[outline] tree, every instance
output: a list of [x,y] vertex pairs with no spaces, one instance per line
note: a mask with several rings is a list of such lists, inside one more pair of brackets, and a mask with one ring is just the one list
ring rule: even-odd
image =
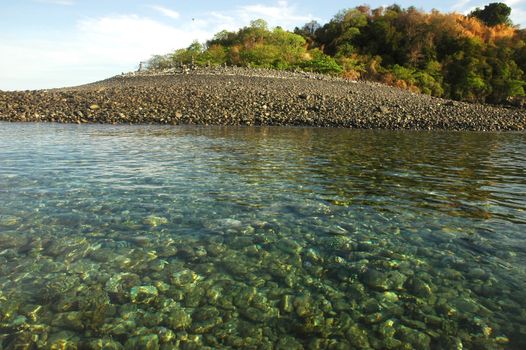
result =
[[315,34],[317,30],[321,28],[321,26],[317,21],[313,20],[303,25],[305,26],[301,27],[303,28],[295,28],[294,32],[305,37],[313,37]]
[[306,61],[302,64],[302,68],[308,71],[321,73],[328,74],[338,74],[343,71],[342,67],[334,60],[334,58],[325,54],[319,49],[314,49],[309,52],[311,59]]
[[259,29],[268,30],[268,25],[266,21],[262,19],[257,19],[250,22],[250,27],[252,28]]
[[147,63],[147,69],[155,70],[171,68],[172,66],[172,61],[168,55],[154,55]]
[[296,27],[294,30],[294,33],[301,36],[306,40],[309,45],[310,48],[316,40],[315,35],[316,37],[316,33],[321,27],[321,26],[317,21],[313,20],[304,25],[304,26],[300,28]]
[[197,42],[170,55],[152,57],[147,68],[158,69],[174,67],[180,62],[193,62],[198,65],[219,65],[223,64],[281,69],[296,69],[341,75],[350,79],[364,78],[379,81],[399,87],[432,95],[472,102],[502,103],[512,98],[522,98],[526,93],[526,30],[512,26],[509,17],[511,9],[504,3],[492,3],[481,9],[477,9],[467,16],[456,13],[441,13],[435,9],[429,13],[410,7],[405,9],[397,5],[374,9],[364,5],[340,11],[327,23],[321,26],[314,20],[291,32],[279,27],[270,29],[264,20],[256,20],[236,31],[223,31],[217,34],[203,46]]
[[477,8],[468,15],[471,17],[476,17],[489,26],[495,26],[501,24],[511,25],[511,21],[509,17],[511,13],[511,8],[503,3],[492,3],[485,6],[484,9]]

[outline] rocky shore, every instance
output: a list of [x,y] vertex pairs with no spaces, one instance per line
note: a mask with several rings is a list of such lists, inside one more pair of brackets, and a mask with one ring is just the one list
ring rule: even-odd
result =
[[325,127],[434,130],[515,131],[525,130],[526,124],[526,110],[456,102],[413,93],[376,83],[351,81],[313,74],[237,68],[218,68],[181,72],[166,72],[125,74],[102,81],[77,87],[48,90],[13,92],[0,91],[0,121],[23,122],[167,124],[234,125],[293,125]]

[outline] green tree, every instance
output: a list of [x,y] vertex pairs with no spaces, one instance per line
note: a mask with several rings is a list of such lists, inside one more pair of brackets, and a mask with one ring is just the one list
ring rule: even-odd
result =
[[313,20],[303,25],[305,26],[300,28],[296,27],[294,30],[294,33],[302,36],[307,39],[308,38],[314,38],[316,33],[321,27],[321,26],[317,21]]
[[509,18],[512,9],[501,3],[492,3],[481,9],[476,9],[468,17],[453,13],[444,14],[434,10],[428,13],[410,7],[405,9],[397,5],[372,10],[366,5],[340,11],[328,23],[321,25],[313,20],[292,33],[280,27],[270,29],[264,20],[253,20],[250,25],[235,31],[221,31],[204,45],[195,42],[185,49],[180,49],[169,55],[159,55],[152,57],[148,63],[148,68],[159,69],[172,67],[179,62],[187,63],[193,61],[200,65],[217,65],[224,64],[282,69],[302,69],[316,72],[341,75],[350,79],[367,78],[432,95],[474,102],[502,103],[510,98],[524,95],[526,87],[526,31],[511,26]]
[[200,55],[199,58],[198,63],[202,65],[206,65],[210,64],[212,66],[218,66],[227,63],[227,50],[221,45],[216,44],[207,48],[207,50]]
[[459,50],[445,59],[445,72],[446,90],[449,97],[459,100],[463,100],[471,102],[484,102],[486,98],[491,92],[491,87],[488,83],[487,79],[491,71],[491,67],[488,65],[484,56],[484,45],[479,41],[472,38],[463,38],[459,46]]
[[147,69],[153,70],[157,70],[171,68],[173,65],[173,63],[170,56],[168,55],[155,55],[147,61]]
[[336,62],[334,58],[328,55],[324,54],[320,49],[314,49],[309,52],[311,59],[306,61],[302,63],[301,67],[308,71],[321,73],[328,74],[338,74],[343,72],[342,67]]
[[504,3],[491,3],[485,6],[484,9],[477,8],[471,12],[469,16],[478,18],[483,22],[489,26],[495,26],[500,24],[504,24],[511,25],[511,21],[509,17],[511,13],[511,8]]

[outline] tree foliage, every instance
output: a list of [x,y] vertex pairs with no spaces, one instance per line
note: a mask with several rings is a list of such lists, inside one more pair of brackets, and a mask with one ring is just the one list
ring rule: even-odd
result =
[[253,20],[250,25],[233,32],[221,31],[205,44],[194,43],[187,48],[178,50],[168,55],[151,57],[149,68],[163,69],[192,62],[198,65],[231,65],[294,70],[298,69],[315,72],[340,75],[352,79],[372,79],[417,92],[465,101],[499,103],[525,95],[526,47],[526,31],[512,26],[509,17],[511,10],[506,4],[492,3],[482,9],[477,9],[467,16],[455,13],[423,12],[411,7],[404,9],[397,5],[372,9],[365,5],[339,11],[328,23],[321,25],[313,20],[291,32],[278,27],[270,29],[264,20]]
[[483,9],[477,8],[469,14],[472,17],[476,17],[487,25],[490,26],[495,26],[501,24],[505,24],[510,25],[511,21],[509,17],[511,13],[511,8],[504,3],[492,3],[485,6]]

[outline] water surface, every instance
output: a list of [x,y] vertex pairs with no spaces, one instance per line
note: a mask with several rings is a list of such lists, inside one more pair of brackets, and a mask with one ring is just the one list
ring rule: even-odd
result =
[[356,348],[395,349],[526,348],[526,138],[525,134],[366,131],[300,128],[273,128],[113,126],[0,123],[0,349],[23,347],[110,349],[157,348],[351,349]]

